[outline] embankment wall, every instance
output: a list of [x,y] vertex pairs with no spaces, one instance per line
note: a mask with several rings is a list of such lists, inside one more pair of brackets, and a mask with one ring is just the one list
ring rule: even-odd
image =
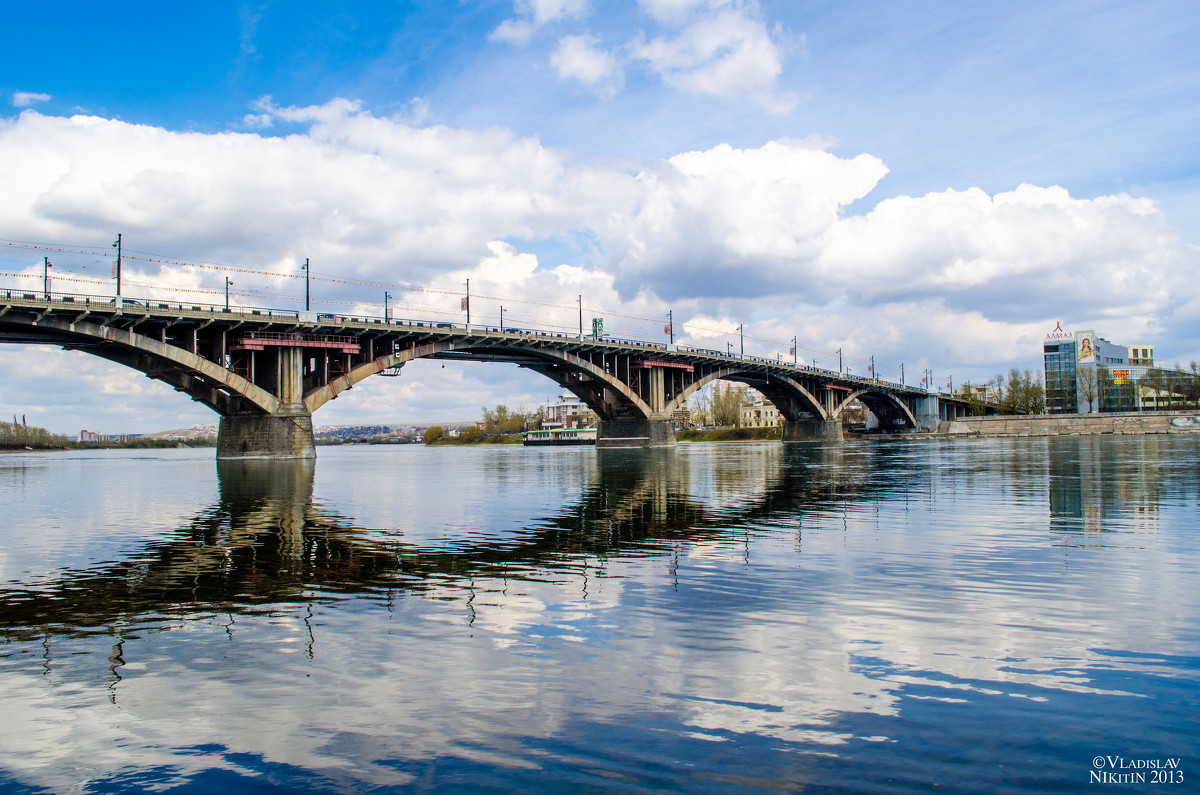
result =
[[936,435],[943,436],[1016,437],[1145,434],[1163,434],[1200,433],[1200,412],[1199,411],[1135,413],[967,417],[940,423]]

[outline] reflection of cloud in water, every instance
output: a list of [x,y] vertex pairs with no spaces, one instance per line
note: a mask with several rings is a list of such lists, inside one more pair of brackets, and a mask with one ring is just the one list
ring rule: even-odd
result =
[[[6,596],[5,630],[21,640],[0,668],[8,729],[0,735],[0,752],[19,779],[60,790],[76,785],[78,764],[92,780],[161,764],[180,778],[211,767],[245,770],[242,754],[311,771],[316,781],[344,787],[404,785],[411,773],[394,762],[454,758],[507,767],[539,766],[545,740],[570,738],[579,725],[630,724],[649,716],[714,741],[758,735],[821,753],[841,753],[854,742],[898,739],[906,711],[919,699],[952,704],[1005,696],[1020,704],[1064,695],[1145,695],[1105,674],[1115,669],[1164,672],[1158,657],[1116,664],[1107,649],[1164,654],[1188,649],[1186,640],[1148,628],[1141,604],[1161,605],[1167,627],[1186,626],[1195,616],[1170,596],[1195,581],[1175,565],[1156,525],[1130,524],[1143,547],[1139,566],[1115,571],[1097,550],[1063,566],[1048,527],[1046,477],[1062,470],[1052,451],[1031,443],[1018,448],[978,445],[922,452],[879,446],[690,448],[663,462],[657,452],[596,458],[587,480],[553,512],[523,523],[521,532],[478,533],[465,542],[424,544],[366,529],[311,499],[311,470],[221,478],[221,501],[146,558],[68,577],[40,611]],[[114,637],[125,638],[122,662],[105,678]],[[854,715],[878,718],[867,735],[852,727]],[[43,624],[55,622],[48,659],[42,657]],[[1172,495],[1179,487],[1166,483],[1145,493]],[[88,586],[101,605],[75,599]]]

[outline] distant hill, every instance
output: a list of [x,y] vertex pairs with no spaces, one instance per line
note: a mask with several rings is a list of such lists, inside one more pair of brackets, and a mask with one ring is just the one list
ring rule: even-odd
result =
[[218,424],[210,424],[208,425],[196,425],[189,428],[163,431],[142,435],[143,439],[209,440],[215,440],[218,430]]

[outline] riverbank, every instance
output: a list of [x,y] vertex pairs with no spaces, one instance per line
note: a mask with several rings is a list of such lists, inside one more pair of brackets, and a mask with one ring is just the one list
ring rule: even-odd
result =
[[523,434],[515,434],[491,435],[470,435],[464,434],[457,437],[443,436],[424,442],[425,446],[454,446],[477,445],[521,445],[524,439]]

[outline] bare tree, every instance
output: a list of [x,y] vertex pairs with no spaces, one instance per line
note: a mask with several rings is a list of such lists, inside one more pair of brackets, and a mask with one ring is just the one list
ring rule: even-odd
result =
[[1097,375],[1095,370],[1089,367],[1077,370],[1077,393],[1080,399],[1080,404],[1087,404],[1087,413],[1091,413],[1098,393]]
[[1115,382],[1110,368],[1101,365],[1096,368],[1096,392],[1097,396],[1098,410],[1105,411],[1105,406],[1111,404],[1111,399],[1115,386]]
[[693,420],[693,424],[704,425],[708,425],[713,424],[710,411],[711,403],[707,390],[701,389],[692,395],[688,402],[689,407]]
[[1042,381],[1040,373],[1035,375],[1030,369],[1025,369],[1022,378],[1022,385],[1024,393],[1024,404],[1029,414],[1041,414],[1045,412],[1046,396],[1046,391]]
[[1181,365],[1176,363],[1174,370],[1169,375],[1170,382],[1171,404],[1172,409],[1181,408],[1185,408],[1188,402],[1188,389],[1190,380],[1185,373]]
[[742,408],[749,402],[745,388],[722,382],[718,382],[713,388],[711,398],[711,408],[714,424],[718,426],[727,426],[742,427]]

